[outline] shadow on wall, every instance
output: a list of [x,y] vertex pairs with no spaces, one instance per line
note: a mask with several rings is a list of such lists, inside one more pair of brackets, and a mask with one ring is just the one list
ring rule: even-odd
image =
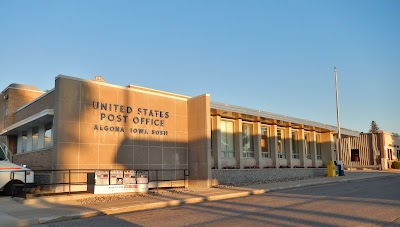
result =
[[[101,83],[92,83],[60,78],[55,82],[59,92],[56,104],[55,122],[56,132],[55,144],[57,152],[53,160],[54,169],[133,169],[150,170],[161,169],[165,170],[188,169],[188,142],[186,101],[146,94],[140,92],[101,85]],[[163,171],[160,179],[171,179],[175,177],[181,177],[182,171]]]

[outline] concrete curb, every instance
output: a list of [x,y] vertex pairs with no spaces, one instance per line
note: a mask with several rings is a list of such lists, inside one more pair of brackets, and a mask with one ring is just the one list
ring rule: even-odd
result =
[[227,194],[206,196],[201,196],[192,198],[171,200],[162,202],[156,202],[131,206],[115,207],[104,209],[97,211],[89,210],[71,214],[49,217],[29,219],[15,219],[16,226],[24,226],[36,224],[44,224],[48,223],[72,220],[76,219],[87,218],[106,215],[126,213],[127,212],[131,212],[148,210],[164,208],[169,207],[178,206],[186,204],[195,204],[210,201],[216,201],[230,199],[262,194],[269,192],[277,191],[296,188],[311,186],[334,183],[343,182],[373,178],[389,177],[387,174],[382,176],[367,176],[354,179],[345,179],[334,181],[326,181],[309,183],[303,184],[291,185],[283,187],[272,188],[268,189],[259,189],[241,188],[248,191],[236,192]]
[[[343,179],[335,181],[326,181],[311,183],[304,184],[300,184],[292,186],[281,187],[273,188],[268,189],[268,191],[273,192],[271,191],[276,191],[290,189],[296,188],[303,187],[311,186],[328,184],[333,183],[348,182],[346,181],[362,180],[372,178],[380,178],[387,177],[389,176],[387,175],[382,175],[384,176],[367,176],[354,179]],[[391,176],[394,176],[392,175],[388,175]]]
[[39,221],[35,218],[27,219],[18,219],[7,214],[3,213],[0,212],[0,216],[1,226],[9,227],[22,226],[27,226],[31,225],[38,224],[37,221]]

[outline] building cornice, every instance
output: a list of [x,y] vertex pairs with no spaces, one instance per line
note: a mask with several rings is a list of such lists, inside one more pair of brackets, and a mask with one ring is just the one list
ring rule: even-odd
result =
[[[284,121],[286,122],[295,123],[300,125],[304,125],[326,129],[332,131],[337,131],[337,127],[330,125],[317,122],[304,119],[297,118],[268,112],[244,107],[216,102],[212,101],[210,105],[211,108],[220,110],[233,112],[255,116]],[[351,130],[349,129],[341,128],[341,133],[346,135],[353,136],[358,136],[360,133],[357,131]]]
[[90,80],[79,78],[63,75],[61,74],[56,77],[56,81],[59,78],[63,78],[82,82],[91,83],[99,85],[104,86],[121,89],[132,91],[160,96],[165,97],[177,99],[185,101],[190,98],[189,96],[179,95],[180,94],[171,93],[154,89],[147,88],[134,85],[123,86],[111,84],[105,82],[101,82]]

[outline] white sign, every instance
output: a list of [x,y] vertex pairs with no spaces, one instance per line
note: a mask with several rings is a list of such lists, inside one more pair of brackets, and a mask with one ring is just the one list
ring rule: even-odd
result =
[[123,193],[136,192],[140,192],[145,193],[143,192],[148,192],[148,184],[127,184],[123,185],[95,185],[94,188],[94,194],[106,194]]

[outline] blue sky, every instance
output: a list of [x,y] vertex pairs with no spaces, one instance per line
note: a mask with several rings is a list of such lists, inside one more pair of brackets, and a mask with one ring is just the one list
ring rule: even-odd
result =
[[12,83],[36,85],[41,90],[54,88],[54,77],[61,74],[88,79],[101,74],[107,82],[119,85],[133,84],[191,96],[209,93],[212,100],[335,125],[336,121],[335,88],[333,72],[334,65],[338,68],[341,117],[342,127],[365,132],[369,129],[370,122],[374,119],[383,130],[400,133],[400,102],[400,0],[342,0],[334,1],[312,0],[240,1],[235,0],[223,1],[86,1],[11,1],[1,0],[0,7],[0,90]]

